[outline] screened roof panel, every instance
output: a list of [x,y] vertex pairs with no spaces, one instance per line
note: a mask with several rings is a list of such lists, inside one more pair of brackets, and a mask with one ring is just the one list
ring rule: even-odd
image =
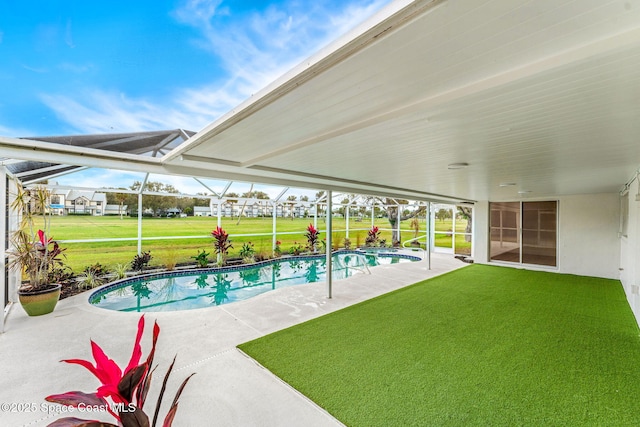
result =
[[[24,139],[77,147],[103,150],[154,157],[160,157],[196,133],[179,129],[172,130],[92,135],[77,135],[22,138]],[[27,161],[7,162],[6,166],[10,172],[19,177],[22,182],[29,183],[46,180],[56,176],[77,171],[84,168],[83,166],[66,165],[49,162]]]

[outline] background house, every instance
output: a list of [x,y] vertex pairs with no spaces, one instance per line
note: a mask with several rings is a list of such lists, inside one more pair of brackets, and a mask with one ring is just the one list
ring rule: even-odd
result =
[[194,216],[212,216],[212,211],[210,207],[208,206],[194,206]]
[[53,213],[58,215],[79,214],[85,214],[101,216],[105,214],[105,208],[107,204],[107,199],[106,194],[94,191],[66,190],[56,190],[52,196],[51,208],[53,209]]

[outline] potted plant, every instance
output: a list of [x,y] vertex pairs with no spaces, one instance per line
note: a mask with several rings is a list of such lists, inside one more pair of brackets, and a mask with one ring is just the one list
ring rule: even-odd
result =
[[[18,291],[19,301],[29,316],[43,315],[53,311],[60,297],[61,284],[52,282],[56,269],[63,266],[64,250],[50,235],[50,218],[49,207],[51,192],[43,186],[28,190],[19,187],[15,200],[11,204],[11,209],[22,215],[20,226],[11,237],[12,250],[8,251],[10,268],[18,270],[28,277],[28,282],[22,284]],[[36,223],[43,228],[36,228]]]

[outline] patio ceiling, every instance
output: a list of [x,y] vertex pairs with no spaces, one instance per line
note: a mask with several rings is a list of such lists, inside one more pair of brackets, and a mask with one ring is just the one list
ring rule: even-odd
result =
[[[634,173],[640,163],[640,1],[546,1],[500,0],[478,2],[446,1],[395,2],[380,15],[312,58],[226,116],[204,129],[164,158],[168,167],[207,167],[263,176],[288,177],[319,184],[355,187],[364,190],[400,190],[418,197],[432,194],[472,200],[518,198],[525,190],[528,197],[617,191]],[[449,163],[469,163],[465,169],[449,170]]]
[[[293,69],[277,81],[160,158],[106,152],[101,147],[83,148],[0,137],[0,147],[7,157],[35,160],[54,157],[59,163],[266,183],[433,200],[497,200],[617,191],[634,174],[640,164],[640,1],[500,0],[474,2],[459,0],[401,0],[392,3],[377,15]],[[453,163],[468,163],[464,169],[448,169]]]

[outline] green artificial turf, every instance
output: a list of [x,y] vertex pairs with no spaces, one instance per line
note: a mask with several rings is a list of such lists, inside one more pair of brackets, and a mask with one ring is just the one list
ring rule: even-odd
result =
[[640,338],[638,328],[619,282],[612,280],[480,265],[473,265],[373,299],[241,345],[242,350],[349,426],[639,426],[638,401],[640,394]]

